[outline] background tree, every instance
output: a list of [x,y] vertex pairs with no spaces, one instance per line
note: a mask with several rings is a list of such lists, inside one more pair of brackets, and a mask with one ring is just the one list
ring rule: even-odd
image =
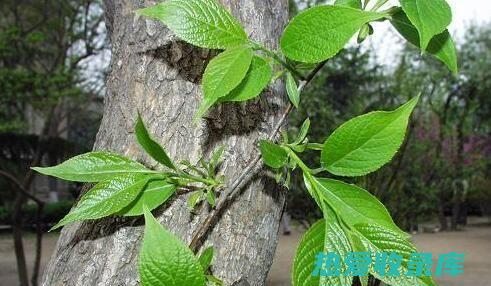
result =
[[[21,285],[29,285],[22,241],[22,209],[28,199],[38,204],[38,218],[42,215],[42,207],[44,202],[37,198],[33,187],[34,175],[29,167],[47,161],[51,162],[64,158],[74,151],[73,145],[59,138],[63,133],[66,140],[68,130],[80,130],[75,126],[97,124],[99,117],[86,109],[91,98],[98,96],[98,85],[88,81],[84,73],[88,60],[106,48],[106,44],[103,34],[103,25],[98,1],[2,1],[0,16],[0,132],[2,137],[0,163],[0,183],[3,187],[2,205],[12,210],[12,222],[19,277]],[[36,258],[31,281],[32,285],[37,285],[41,248],[42,227],[38,219]]]

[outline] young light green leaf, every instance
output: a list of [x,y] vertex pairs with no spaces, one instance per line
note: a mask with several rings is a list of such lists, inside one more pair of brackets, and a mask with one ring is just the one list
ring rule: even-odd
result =
[[43,168],[41,167],[33,167],[32,169],[42,174],[56,177],[64,180],[80,182],[97,182],[114,178],[115,176],[132,173],[137,174],[153,173],[154,171],[148,169],[142,165],[127,158],[117,154],[106,152],[91,152],[76,156],[56,166]]
[[359,276],[361,286],[368,286],[369,281],[369,277],[368,275],[366,276]]
[[190,210],[194,210],[195,207],[202,199],[203,192],[201,191],[197,191],[191,195],[188,199],[187,203]]
[[433,37],[443,32],[451,22],[452,16],[451,8],[445,0],[400,0],[402,8],[411,22],[417,29],[419,33],[420,43],[421,50],[426,50],[428,44]]
[[308,117],[303,123],[301,127],[298,135],[296,140],[292,143],[292,145],[296,145],[300,144],[304,141],[307,136],[308,132],[310,128],[310,120]]
[[251,48],[246,46],[241,46],[227,50],[211,60],[204,72],[203,79],[204,100],[196,116],[198,118],[205,114],[210,107],[221,98],[227,95],[242,82],[248,70],[252,60],[253,52]]
[[418,101],[418,96],[395,110],[390,112],[379,111],[366,114],[350,120],[342,125],[332,133],[330,137],[325,141],[321,156],[321,162],[323,167],[333,174],[341,176],[363,176],[378,169],[391,160],[401,145],[404,139],[410,115]]
[[417,250],[411,242],[397,233],[378,225],[365,223],[366,224],[361,224],[355,225],[353,229],[362,243],[365,249],[363,250],[372,253],[388,253],[395,252],[403,257],[402,263],[399,269],[401,275],[395,276],[388,275],[384,276],[380,275],[374,270],[372,265],[370,269],[370,273],[385,283],[396,286],[419,285],[431,286],[436,285],[431,277],[424,277],[406,276],[407,270],[408,272],[407,264],[411,254],[417,252]]
[[223,145],[222,145],[215,149],[211,157],[210,164],[214,165],[212,166],[217,166],[222,158],[223,154],[225,150],[225,146]]
[[128,175],[122,175],[97,184],[83,196],[74,208],[52,228],[52,230],[60,227],[72,222],[91,219],[99,219],[117,213],[130,204],[139,194],[152,177],[140,174],[132,174]]
[[378,201],[375,197],[365,190],[356,186],[332,179],[316,178],[311,176],[310,184],[313,185],[320,199],[324,201],[339,214],[342,214],[342,219],[349,225],[353,225],[361,223],[369,223],[383,226],[401,235],[408,236],[403,231],[398,228],[393,221],[389,213],[382,203]]
[[249,70],[246,75],[242,82],[235,88],[226,96],[219,99],[220,102],[225,102],[227,101],[236,102],[249,100],[258,96],[267,86],[272,76],[272,71],[271,67],[268,62],[261,57],[257,56],[253,56]]
[[220,146],[214,150],[209,161],[209,163],[207,167],[208,175],[210,177],[215,177],[218,170],[217,169],[222,159],[223,154],[225,150],[225,147],[226,146],[222,145]]
[[167,167],[175,170],[176,168],[172,161],[167,154],[162,146],[152,139],[146,128],[139,113],[138,118],[135,128],[136,137],[138,142],[149,155],[158,162],[162,164]]
[[200,264],[190,249],[178,238],[163,227],[153,216],[148,209],[145,209],[145,231],[142,248],[141,249],[138,264],[138,268],[142,286],[153,286],[157,285],[176,286],[204,286],[206,282],[204,271]]
[[209,190],[206,194],[206,198],[211,207],[214,208],[216,204],[216,200],[214,192],[211,190]]
[[[430,41],[426,49],[426,51],[433,55],[441,61],[454,73],[458,73],[457,55],[455,45],[447,29],[443,32],[433,37]],[[417,30],[408,19],[405,13],[401,10],[392,16],[391,23],[400,34],[402,36],[409,42],[415,46],[420,47],[419,35]]]
[[373,27],[369,24],[364,24],[360,30],[358,35],[357,42],[360,44],[365,41],[368,37],[374,33]]
[[199,47],[215,49],[224,49],[247,43],[247,36],[240,24],[230,13],[214,0],[170,0],[158,4],[154,6],[142,9],[137,11],[138,14],[159,20],[161,21],[180,38],[187,42]]
[[214,250],[212,246],[206,248],[201,254],[198,260],[203,270],[206,271],[210,266],[213,258]]
[[260,140],[260,149],[263,161],[268,166],[275,169],[280,168],[284,166],[288,163],[288,155],[286,151],[278,145],[266,140]]
[[207,175],[207,173],[203,170],[194,165],[190,162],[186,160],[184,160],[179,163],[187,167],[188,170],[193,172],[197,174],[202,177],[206,177]]
[[342,6],[349,7],[357,9],[362,9],[362,5],[361,0],[336,0],[334,3],[334,5],[338,6]]
[[300,99],[300,92],[298,91],[298,87],[296,83],[294,78],[291,73],[287,73],[286,84],[286,90],[289,98],[292,104],[297,108],[299,107]]
[[[353,277],[344,275],[323,277],[318,273],[320,275],[313,275],[315,268],[316,255],[321,252],[331,252],[336,253],[343,257],[351,251],[349,242],[344,232],[341,227],[337,222],[335,218],[330,217],[327,221],[323,219],[312,225],[302,238],[296,252],[293,264],[292,275],[292,282],[293,286],[309,286],[332,285],[351,285]],[[343,266],[341,270],[345,268]]]
[[330,58],[339,52],[362,26],[364,24],[385,17],[380,13],[360,10],[348,7],[324,5],[325,6],[317,6],[306,10],[295,17],[287,26],[281,39],[281,48],[285,55],[289,58],[297,61],[311,63],[320,62]]
[[176,186],[167,182],[164,180],[152,180],[145,186],[142,192],[138,195],[136,199],[118,213],[123,216],[138,216],[143,214],[143,206],[145,205],[150,211],[158,207],[163,204],[174,194],[176,190]]

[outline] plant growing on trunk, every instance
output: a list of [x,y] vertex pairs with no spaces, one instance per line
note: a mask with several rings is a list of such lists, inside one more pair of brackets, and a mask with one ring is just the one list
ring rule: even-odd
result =
[[[195,256],[208,232],[213,227],[217,214],[228,206],[226,202],[238,192],[262,167],[261,161],[276,172],[278,180],[288,186],[290,173],[297,169],[303,173],[305,187],[324,214],[324,219],[313,225],[304,236],[298,248],[292,272],[292,285],[351,285],[354,276],[316,277],[312,275],[316,252],[395,252],[402,256],[401,273],[407,272],[407,262],[412,252],[416,251],[407,234],[397,227],[383,205],[365,190],[354,185],[326,177],[326,172],[341,177],[363,176],[375,171],[390,161],[403,142],[410,116],[419,99],[419,95],[392,111],[378,111],[359,116],[343,124],[322,143],[309,142],[308,133],[311,122],[306,118],[296,138],[289,139],[286,135],[277,141],[281,129],[290,112],[301,104],[301,92],[330,58],[335,56],[357,32],[360,43],[373,33],[372,21],[389,21],[402,36],[425,52],[433,54],[456,73],[457,69],[454,43],[446,29],[451,20],[451,10],[444,0],[401,0],[401,6],[384,10],[380,8],[388,1],[380,0],[369,8],[360,0],[338,1],[333,5],[322,5],[308,9],[291,20],[283,34],[278,51],[267,49],[260,43],[250,40],[238,21],[225,9],[213,0],[170,0],[151,7],[138,10],[138,14],[162,21],[181,39],[197,47],[225,50],[209,62],[202,79],[204,98],[195,116],[197,121],[214,105],[225,102],[242,102],[258,97],[271,81],[286,77],[286,91],[291,102],[283,112],[281,119],[268,137],[260,141],[258,153],[238,178],[227,184],[219,172],[223,148],[216,149],[209,158],[201,158],[196,166],[186,161],[174,162],[148,132],[140,116],[135,127],[137,141],[146,152],[164,167],[165,171],[156,171],[121,155],[105,152],[93,152],[77,156],[57,166],[45,168],[35,168],[38,172],[66,180],[96,184],[54,228],[76,221],[96,219],[114,215],[123,216],[145,216],[146,229],[139,260],[140,279],[143,285],[204,285],[208,283],[223,284],[210,270],[214,249],[206,248],[199,257]],[[203,224],[197,229],[189,246],[159,224],[150,212],[173,196],[192,192],[187,203],[191,212],[198,203],[208,204],[212,209]],[[385,276],[371,268],[370,273],[386,283],[394,285],[435,285],[431,277]],[[320,167],[307,166],[300,157],[307,149],[320,152]],[[367,277],[359,277],[362,284],[367,285]],[[311,69],[308,74],[302,73],[306,66]]]

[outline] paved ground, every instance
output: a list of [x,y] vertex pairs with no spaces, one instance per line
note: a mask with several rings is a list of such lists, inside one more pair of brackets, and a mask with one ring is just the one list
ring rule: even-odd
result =
[[[12,236],[3,233],[0,237],[0,286],[18,286],[18,279],[16,266],[16,262],[13,245]],[[43,243],[41,263],[43,267],[48,261],[51,254],[54,250],[58,237],[58,233],[49,233],[44,236]],[[35,236],[32,234],[27,234],[24,240],[24,245],[29,272],[30,276],[34,258],[34,254]]]
[[[453,251],[466,254],[465,266],[465,273],[457,278],[448,278],[436,279],[440,286],[491,286],[491,225],[475,225],[467,227],[465,231],[440,233],[434,234],[419,234],[415,236],[415,241],[419,248],[424,252],[432,252],[435,254],[447,253]],[[301,236],[301,232],[295,231],[289,236],[281,236],[275,260],[266,286],[289,286],[291,262],[295,251],[296,246]],[[12,241],[10,235],[0,235],[0,286],[13,286],[17,285],[17,278],[16,265]],[[57,238],[57,234],[46,234],[43,245],[43,265],[47,262],[55,246]],[[28,262],[30,268],[32,265],[33,257],[34,235],[28,235],[25,240],[25,244]]]

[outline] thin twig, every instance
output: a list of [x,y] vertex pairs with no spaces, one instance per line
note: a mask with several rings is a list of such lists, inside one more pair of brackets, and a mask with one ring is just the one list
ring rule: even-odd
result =
[[[214,225],[216,219],[226,206],[227,202],[231,199],[264,167],[259,163],[261,159],[261,155],[258,151],[257,153],[244,170],[225,191],[217,203],[215,208],[211,210],[203,223],[198,229],[193,236],[193,238],[190,244],[190,248],[195,252],[200,248],[202,243],[208,232]],[[275,140],[280,130],[284,124],[290,113],[293,109],[293,104],[288,103],[279,120],[268,137],[269,140]],[[327,60],[317,65],[315,69],[311,71],[305,79],[301,81],[298,87],[298,91],[301,93],[312,80],[319,71],[323,68],[327,61]]]
[[264,53],[272,58],[282,65],[282,66],[296,77],[301,80],[306,80],[306,78],[291,65],[280,57],[277,53],[270,50],[257,43],[253,43],[256,47],[258,49],[264,52]]
[[0,170],[0,176],[2,176],[8,179],[15,184],[19,191],[25,196],[32,200],[38,204],[43,204],[43,202],[39,199],[30,193],[26,190],[21,182],[11,174],[7,172]]

